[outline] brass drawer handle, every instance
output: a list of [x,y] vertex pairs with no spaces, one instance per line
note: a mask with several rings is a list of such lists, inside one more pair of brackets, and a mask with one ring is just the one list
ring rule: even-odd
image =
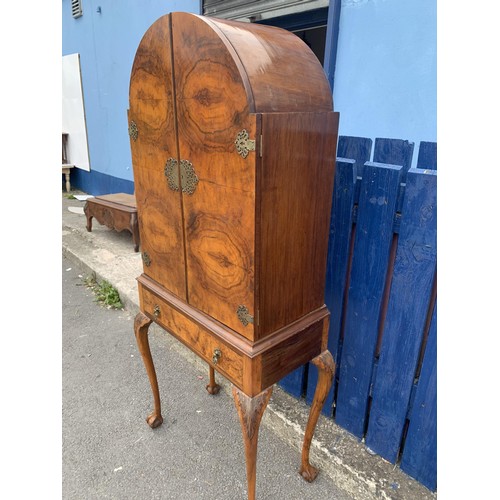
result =
[[153,313],[156,318],[158,318],[161,312],[160,310],[160,306],[157,304],[154,306]]
[[218,364],[218,362],[222,355],[222,353],[220,349],[216,348],[214,351],[212,359],[213,364]]

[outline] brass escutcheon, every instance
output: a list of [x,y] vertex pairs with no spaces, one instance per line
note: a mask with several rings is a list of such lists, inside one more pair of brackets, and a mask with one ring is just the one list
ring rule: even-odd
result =
[[221,350],[218,348],[217,347],[214,351],[212,359],[213,364],[218,364],[219,359],[221,358],[222,354]]
[[167,178],[169,188],[172,190],[177,191],[179,190],[179,177],[177,167],[177,160],[173,158],[169,158],[166,163],[164,169],[164,173]]
[[157,319],[161,312],[160,310],[160,306],[157,304],[156,303],[153,310],[153,314]]
[[254,319],[253,316],[249,314],[249,311],[247,307],[243,305],[239,305],[237,312],[238,319],[241,321],[244,326],[246,326],[250,323],[254,323]]
[[182,192],[190,195],[193,194],[196,189],[199,179],[195,172],[191,162],[187,160],[180,160],[179,170],[177,167],[178,163],[176,159],[173,158],[169,158],[164,169],[164,173],[167,178],[170,190],[179,191],[179,176],[180,178],[180,185]]
[[192,165],[192,163],[187,160],[181,160],[180,165],[180,172],[182,192],[187,194],[192,195],[196,189],[199,180]]

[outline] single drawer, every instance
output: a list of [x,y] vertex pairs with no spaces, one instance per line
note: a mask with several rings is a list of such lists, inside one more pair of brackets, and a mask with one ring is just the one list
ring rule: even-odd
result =
[[214,334],[178,310],[164,298],[146,288],[143,284],[139,283],[139,289],[141,309],[145,314],[166,330],[225,376],[238,387],[242,387],[243,375],[243,356],[237,352],[225,342]]

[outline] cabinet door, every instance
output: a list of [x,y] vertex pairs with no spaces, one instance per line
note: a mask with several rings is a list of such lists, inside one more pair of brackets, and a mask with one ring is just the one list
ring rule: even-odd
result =
[[246,129],[250,138],[255,140],[258,134],[258,115],[249,115],[247,95],[236,64],[227,47],[211,27],[191,16],[174,13],[172,26],[179,148],[180,160],[189,162],[198,181],[192,192],[185,191],[182,198],[186,239],[187,289],[188,303],[252,340],[254,336],[254,295],[255,173],[256,151],[250,151],[245,158],[238,153],[235,143],[238,133]]
[[131,146],[141,242],[144,264],[144,273],[181,298],[186,300],[186,284],[181,191],[171,189],[165,170],[169,161],[168,174],[178,183],[178,165],[171,53],[170,16],[165,16],[146,32],[138,49],[132,70],[130,89],[129,130],[131,134]]

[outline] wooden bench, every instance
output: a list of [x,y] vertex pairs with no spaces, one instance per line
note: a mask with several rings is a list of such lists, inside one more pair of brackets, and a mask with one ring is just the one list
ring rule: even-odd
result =
[[89,198],[86,203],[84,209],[87,219],[86,229],[90,232],[92,231],[92,218],[95,217],[100,224],[117,231],[128,230],[132,235],[135,253],[139,251],[140,241],[138,226],[137,209],[135,196],[131,194],[121,193],[116,193]]

